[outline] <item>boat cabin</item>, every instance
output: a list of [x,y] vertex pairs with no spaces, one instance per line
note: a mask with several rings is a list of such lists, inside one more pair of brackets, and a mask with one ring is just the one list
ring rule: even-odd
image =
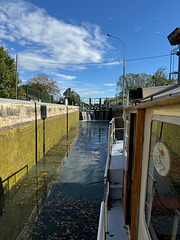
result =
[[123,195],[125,219],[125,224],[129,226],[130,239],[180,239],[180,85],[178,85],[166,88],[150,95],[136,102],[135,106],[125,107],[126,128],[124,150],[124,163],[124,182]]
[[[105,196],[101,206],[101,215],[99,225],[98,240],[103,239],[119,239],[144,240],[148,239],[157,240],[171,240],[180,239],[180,84],[169,86],[140,99],[135,99],[125,106],[123,115],[124,123],[124,138],[122,147],[122,141],[118,141],[114,136],[111,141],[113,122],[109,123],[111,132],[109,136],[110,141],[109,152],[109,158],[107,162],[105,174]],[[113,178],[121,177],[121,179],[113,181]],[[121,162],[117,164],[111,163],[115,161]],[[117,206],[122,209],[117,211]],[[103,228],[104,234],[100,233]],[[120,150],[117,144],[120,144]]]

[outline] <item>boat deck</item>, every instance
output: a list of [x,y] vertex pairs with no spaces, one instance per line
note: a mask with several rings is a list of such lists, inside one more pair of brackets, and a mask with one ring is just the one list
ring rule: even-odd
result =
[[123,141],[117,141],[113,146],[112,150],[110,166],[110,200],[111,198],[110,205],[108,211],[108,232],[106,235],[106,240],[129,240],[129,237],[128,228],[125,224],[124,218],[124,214],[122,200],[122,193],[123,171],[123,158],[122,153],[123,145]]

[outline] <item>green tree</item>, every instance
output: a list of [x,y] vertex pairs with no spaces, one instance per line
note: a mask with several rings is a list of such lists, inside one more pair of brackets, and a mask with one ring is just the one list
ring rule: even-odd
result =
[[[130,73],[125,75],[125,89],[126,91],[139,88],[141,87],[146,88],[144,87],[162,86],[175,83],[175,80],[171,80],[171,83],[167,77],[166,70],[166,68],[165,67],[161,67],[157,69],[157,71],[153,74],[155,75],[149,75],[145,73],[138,74]],[[120,96],[123,88],[123,76],[120,76],[120,77],[117,83],[117,92],[118,92]]]
[[57,96],[60,92],[59,88],[56,81],[53,80],[46,75],[42,73],[34,76],[27,82],[27,86],[29,86],[29,87],[39,91],[43,93],[55,96]]
[[[152,85],[153,86],[162,86],[167,85],[169,84],[169,80],[167,76],[166,69],[165,67],[160,67],[154,74],[151,79]],[[171,83],[172,85],[172,82]]]
[[[16,94],[16,66],[14,60],[9,54],[8,50],[5,50],[1,45],[0,48],[0,97],[5,98],[15,98]],[[22,88],[20,86],[18,89],[18,95],[22,92]],[[18,75],[17,84],[20,84],[21,82]]]
[[[130,73],[125,75],[125,87],[126,91],[129,90],[136,89],[140,87],[150,87],[151,83],[151,77],[153,76],[144,73],[138,74]],[[122,92],[123,86],[123,76],[120,76],[120,77],[117,83],[117,92]]]
[[72,105],[72,104],[76,105],[80,105],[81,101],[80,96],[77,92],[73,91],[71,91],[71,95],[68,99],[68,104]]

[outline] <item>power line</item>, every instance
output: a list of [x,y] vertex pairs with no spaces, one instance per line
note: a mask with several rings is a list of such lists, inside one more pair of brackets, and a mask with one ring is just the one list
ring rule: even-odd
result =
[[133,59],[129,59],[125,61],[131,61],[144,60],[156,58],[165,57],[170,56],[170,54],[167,54],[163,55],[155,56],[147,57],[139,58]]
[[[38,60],[28,59],[21,57],[18,58],[26,61],[35,62],[37,62],[45,64],[60,65],[99,65],[108,64],[106,65],[111,64],[117,64],[122,63],[122,59],[121,61],[117,61],[103,62],[99,62],[83,63],[71,63],[55,62],[49,62]],[[134,61],[145,60],[158,58],[170,56],[170,54],[165,54],[163,55],[153,56],[140,58],[132,59],[127,59],[126,62]]]

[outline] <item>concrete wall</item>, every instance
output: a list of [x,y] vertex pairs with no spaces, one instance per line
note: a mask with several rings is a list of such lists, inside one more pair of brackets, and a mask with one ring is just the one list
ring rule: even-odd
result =
[[[18,179],[28,171],[43,155],[45,153],[63,136],[79,121],[79,107],[54,104],[37,103],[21,101],[0,99],[0,192],[2,191],[6,192]],[[17,172],[18,174],[12,175]]]

